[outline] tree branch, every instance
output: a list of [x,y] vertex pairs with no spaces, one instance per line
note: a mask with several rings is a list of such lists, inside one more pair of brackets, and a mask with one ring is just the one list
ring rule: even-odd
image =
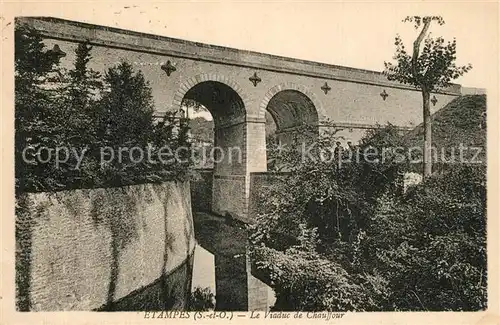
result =
[[420,47],[423,40],[429,29],[431,21],[430,17],[424,17],[423,20],[423,27],[419,35],[413,44],[412,66],[412,70],[413,76],[417,81],[418,70],[417,69],[417,62],[419,54]]

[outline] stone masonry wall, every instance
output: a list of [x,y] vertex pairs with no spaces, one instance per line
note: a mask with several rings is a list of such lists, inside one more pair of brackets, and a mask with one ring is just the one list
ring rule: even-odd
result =
[[195,245],[189,183],[166,182],[161,184],[148,184],[114,188],[75,190],[50,193],[26,193],[17,201],[16,218],[16,280],[17,306],[19,310],[46,311],[79,310],[93,310],[112,303],[136,290],[149,285],[184,263],[192,253]]
[[[47,37],[45,41],[48,50],[57,44],[67,55],[61,61],[61,66],[67,68],[72,66],[75,56],[74,51],[78,42],[87,39],[94,45],[90,66],[100,72],[104,72],[110,67],[123,60],[127,61],[133,65],[135,69],[142,71],[146,79],[151,83],[156,109],[159,115],[166,111],[180,109],[176,106],[182,99],[176,98],[180,90],[188,90],[197,82],[188,82],[206,74],[210,80],[221,80],[232,87],[244,101],[247,118],[255,118],[263,120],[265,108],[261,107],[262,102],[268,101],[273,89],[304,89],[315,105],[320,123],[328,119],[344,126],[346,140],[356,142],[368,127],[389,122],[397,126],[406,127],[414,127],[421,122],[421,106],[422,100],[420,92],[414,88],[389,81],[379,72],[337,66],[215,46],[109,28],[53,19],[26,18]],[[438,101],[431,107],[432,111],[436,111],[461,94],[461,85],[454,85],[445,91],[433,94]],[[161,64],[170,61],[177,69],[168,76],[161,68]],[[248,78],[256,72],[262,81],[255,87]],[[331,90],[325,94],[321,88],[327,81]],[[383,100],[380,94],[383,90],[389,95]],[[356,132],[347,131],[352,129]]]
[[[325,82],[324,78],[262,70],[257,73],[262,80],[256,88],[248,79],[255,71],[255,69],[218,64],[133,51],[99,46],[94,46],[91,53],[93,57],[89,64],[91,68],[103,73],[109,68],[116,65],[121,61],[129,62],[136,71],[141,71],[152,87],[153,97],[158,116],[169,110],[176,110],[181,107],[173,107],[175,94],[184,84],[189,79],[205,73],[210,73],[215,78],[219,76],[232,80],[241,87],[238,95],[249,99],[245,108],[248,116],[256,116],[260,114],[260,105],[265,99],[269,91],[278,85],[290,83],[302,86],[314,95],[320,122],[327,119],[334,123],[347,124],[346,129],[351,128],[358,129],[367,126],[374,126],[378,123],[383,125],[389,122],[397,126],[406,127],[414,127],[421,122],[421,106],[422,101],[420,91],[414,90],[336,80],[328,80],[328,84],[332,89],[326,94],[320,89]],[[43,41],[50,50],[56,43],[68,55],[60,60],[63,68],[71,68],[75,58],[76,43],[60,40],[47,39]],[[458,95],[452,94],[436,94],[436,105],[431,105],[432,113],[443,107]],[[177,70],[169,76],[159,67],[168,60],[174,61]],[[384,90],[389,94],[385,101],[379,94]],[[351,139],[350,134],[345,135]]]
[[[412,128],[422,122],[422,94],[413,87],[388,80],[382,73],[266,54],[180,40],[102,26],[98,26],[52,18],[31,17],[22,19],[42,32],[47,51],[56,45],[67,54],[61,60],[61,68],[72,68],[78,43],[87,40],[93,45],[89,67],[103,73],[123,60],[133,65],[134,70],[140,70],[150,83],[157,116],[161,116],[167,111],[178,110],[186,93],[202,81],[220,82],[233,89],[244,105],[245,115],[233,120],[231,109],[223,113],[228,119],[214,131],[215,145],[226,148],[224,159],[214,168],[212,211],[221,214],[230,213],[242,220],[246,220],[250,194],[249,173],[266,171],[265,132],[265,114],[270,100],[279,92],[285,90],[301,91],[314,104],[320,129],[332,123],[340,130],[338,135],[343,137],[343,145],[350,141],[356,144],[368,130],[389,123],[404,129]],[[461,94],[461,85],[453,85],[448,88],[433,94],[432,114]],[[237,147],[242,159],[229,161],[228,148]],[[176,69],[167,74],[162,68],[167,62]],[[254,84],[250,79],[256,73],[260,81]],[[329,88],[323,88],[327,82]]]

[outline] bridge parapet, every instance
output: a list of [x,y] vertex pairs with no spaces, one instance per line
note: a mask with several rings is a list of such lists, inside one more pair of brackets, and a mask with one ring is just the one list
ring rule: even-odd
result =
[[[405,89],[414,89],[414,87],[403,85],[397,82],[389,81],[381,72],[335,65],[244,50],[189,41],[174,38],[91,24],[50,17],[25,17],[17,19],[35,27],[47,37],[78,42],[89,40],[91,44],[124,49],[134,51],[138,50],[168,56],[250,68],[334,80],[354,82]],[[461,95],[461,85],[454,84],[441,92],[456,95]]]

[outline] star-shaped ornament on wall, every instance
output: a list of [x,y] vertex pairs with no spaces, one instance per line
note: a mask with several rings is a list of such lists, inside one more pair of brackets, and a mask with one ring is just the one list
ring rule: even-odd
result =
[[173,65],[172,64],[170,60],[168,60],[165,64],[161,65],[161,69],[166,72],[167,76],[170,76],[172,72],[175,72],[177,70],[175,66]]
[[380,95],[384,101],[385,101],[388,96],[390,96],[386,93],[385,88],[381,94],[380,92]]
[[249,78],[249,79],[253,84],[255,88],[259,82],[260,83],[263,80],[259,77],[258,77],[256,72],[255,71],[254,75]]
[[325,83],[321,88],[324,92],[326,95],[331,89],[331,88],[326,81]]

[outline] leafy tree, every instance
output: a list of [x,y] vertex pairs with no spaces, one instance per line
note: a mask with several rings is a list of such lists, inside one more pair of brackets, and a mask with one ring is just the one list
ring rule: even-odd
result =
[[[402,21],[414,23],[415,29],[421,29],[418,36],[413,43],[413,48],[410,55],[407,51],[399,34],[395,37],[396,53],[394,56],[396,63],[385,62],[385,72],[389,80],[394,80],[405,84],[409,84],[414,86],[421,90],[423,101],[424,143],[424,162],[423,167],[424,177],[428,177],[432,172],[432,143],[431,139],[432,135],[430,107],[430,96],[431,92],[450,85],[451,80],[458,78],[467,72],[473,67],[469,64],[464,66],[458,66],[455,64],[456,56],[456,40],[446,43],[442,37],[432,38],[427,35],[432,21],[442,26],[445,22],[441,16],[408,16]],[[421,49],[422,42],[425,43]]]
[[146,142],[148,129],[153,123],[153,116],[154,110],[152,92],[141,71],[134,73],[131,65],[125,62],[123,62],[117,66],[110,68],[105,75],[105,82],[107,86],[107,93],[103,96],[101,104],[102,122],[101,126],[106,126],[100,130],[102,138],[108,143],[115,145],[125,144],[129,142]]
[[193,139],[201,142],[208,143],[213,143],[214,129],[214,122],[206,119],[202,117],[197,117],[189,119],[189,125]]
[[372,217],[364,238],[360,245],[363,258],[359,269],[366,273],[375,270],[386,279],[390,292],[387,308],[402,310],[438,311],[443,310],[468,311],[481,310],[487,308],[486,219],[486,188],[485,167],[477,165],[456,165],[441,175],[436,174],[429,178],[427,184],[414,186],[404,197],[386,196],[380,197],[376,210]]
[[[334,130],[323,133],[308,147],[302,148],[295,143],[281,149],[277,156],[270,152],[271,158],[286,168],[287,172],[276,179],[261,195],[262,208],[255,224],[251,226],[252,253],[260,268],[270,275],[277,293],[276,310],[376,310],[381,308],[379,295],[386,295],[377,288],[383,287],[382,278],[353,271],[357,263],[352,262],[361,257],[355,255],[356,238],[368,224],[369,218],[374,212],[374,205],[377,196],[388,191],[399,176],[399,169],[403,167],[392,155],[382,159],[380,149],[376,158],[366,148],[395,144],[399,139],[395,126],[388,126],[376,140],[365,140],[358,148],[344,149],[338,145],[339,138]],[[312,134],[307,127],[295,138],[300,142]],[[380,163],[373,163],[364,157],[371,154],[373,160],[378,159]],[[303,148],[309,153],[303,156]],[[363,157],[356,158],[357,153]]]
[[[154,119],[153,115],[154,109],[152,91],[141,72],[134,72],[130,64],[123,62],[118,65],[107,70],[104,79],[107,90],[100,103],[98,121],[99,128],[97,132],[98,136],[101,141],[100,147],[110,147],[109,152],[113,152],[115,157],[106,157],[112,161],[102,166],[105,182],[118,185],[130,183],[136,174],[143,173],[146,166],[144,159],[140,159],[139,152],[130,151],[132,147],[137,147],[144,151],[147,147],[153,130]],[[121,147],[129,149],[122,152],[121,158],[116,156]]]
[[[192,162],[190,158],[190,145],[188,135],[189,126],[185,118],[177,116],[179,112],[167,112],[161,122],[157,123],[154,113],[154,106],[151,88],[140,71],[134,72],[130,63],[123,62],[118,65],[109,69],[105,75],[104,81],[107,90],[100,101],[98,122],[99,128],[97,134],[99,139],[102,139],[101,147],[110,147],[115,154],[114,159],[107,164],[100,166],[104,168],[103,175],[105,183],[117,185],[132,184],[139,182],[154,182],[168,179],[188,177]],[[165,159],[159,156],[161,147],[168,148],[170,153],[176,153],[178,157],[172,157]],[[183,147],[188,150],[176,151],[179,147]],[[120,148],[125,150],[119,157]],[[139,150],[131,150],[134,146]],[[146,158],[146,153],[152,154]]]
[[[16,22],[15,27],[15,74],[21,78],[16,79],[18,85],[26,87],[34,87],[44,82],[44,78],[49,72],[53,71],[55,65],[58,65],[60,57],[54,52],[44,50],[45,45],[44,44],[41,35],[34,29],[27,25]],[[22,88],[18,87],[17,89],[21,90]]]
[[[158,151],[151,151],[151,162],[146,155],[150,146],[157,148],[167,146],[173,151],[182,146],[189,148],[187,133],[188,126],[172,113],[168,113],[160,124],[153,117],[152,91],[142,73],[133,71],[130,64],[124,63],[109,69],[104,77],[89,67],[92,47],[87,42],[77,45],[74,65],[69,71],[59,67],[60,52],[45,49],[42,38],[37,31],[23,25],[16,24],[15,81],[15,122],[16,192],[51,191],[71,188],[112,186],[161,181],[188,177],[190,165],[189,150],[182,150],[181,161],[170,160],[168,164],[158,163]],[[28,154],[28,161],[22,157],[26,147],[31,155],[41,148],[51,149],[64,148],[69,159],[56,165],[53,157],[45,163]],[[111,147],[115,156],[110,164],[102,166],[100,148]],[[73,149],[86,150],[82,164],[76,169],[77,158],[71,153]],[[118,158],[119,148],[139,147],[133,155],[130,151],[122,152],[122,156]],[[144,155],[143,160],[137,155],[141,150]]]
[[27,157],[27,161],[22,157],[25,149],[36,150],[42,146],[54,147],[62,142],[59,135],[63,125],[61,114],[64,107],[57,99],[57,94],[47,88],[49,74],[57,69],[60,58],[55,52],[44,50],[45,46],[39,33],[30,27],[16,22],[15,27],[15,152],[15,161],[16,191],[22,191],[29,189],[41,190],[44,186],[43,179],[48,180],[53,187],[58,185],[51,175],[56,175],[58,171],[53,168],[34,163]]
[[67,121],[71,121],[72,129],[76,138],[88,143],[91,139],[82,139],[79,135],[84,135],[92,138],[95,142],[96,132],[96,127],[95,120],[97,112],[96,106],[97,106],[103,91],[103,81],[100,73],[88,67],[89,62],[92,58],[91,53],[92,48],[88,41],[83,43],[79,43],[75,51],[76,56],[74,64],[74,68],[69,71],[69,84],[66,90],[68,99],[69,113],[67,117]]
[[75,51],[75,55],[74,66],[64,74],[65,83],[61,90],[65,105],[64,118],[66,148],[77,148],[81,152],[85,150],[85,158],[77,170],[77,161],[75,156],[69,155],[68,161],[62,166],[66,180],[66,184],[71,181],[75,187],[88,187],[100,183],[98,169],[99,163],[97,155],[92,155],[89,149],[98,147],[101,144],[98,138],[97,131],[99,128],[98,118],[99,112],[99,105],[103,90],[103,82],[101,74],[88,66],[92,58],[91,54],[92,48],[88,41],[83,43],[79,43]]
[[189,111],[191,110],[196,113],[199,112],[203,112],[208,111],[201,103],[197,101],[192,99],[185,98],[182,100],[181,107],[182,107],[186,110],[185,113],[187,118],[189,118]]

